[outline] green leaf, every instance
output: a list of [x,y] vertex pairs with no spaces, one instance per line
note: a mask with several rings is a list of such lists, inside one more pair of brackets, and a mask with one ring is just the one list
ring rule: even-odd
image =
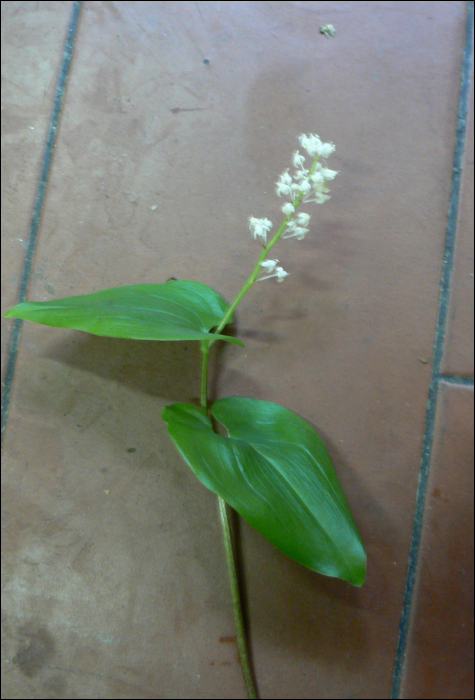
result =
[[21,303],[6,312],[4,316],[24,319],[47,325],[77,329],[97,335],[123,338],[172,341],[177,340],[224,340],[243,346],[241,341],[230,336],[209,333],[210,329],[218,325],[229,306],[215,290],[200,282],[185,280],[154,284],[137,284],[106,289],[85,295],[72,296],[50,301]]
[[327,451],[320,437],[308,423],[296,414],[272,402],[240,397],[228,397],[216,401],[210,409],[211,413],[228,431],[227,438],[215,433],[205,410],[182,402],[164,408],[162,416],[167,423],[169,433],[185,460],[202,483],[229,503],[239,514],[283,552],[308,568],[326,575],[342,578],[357,586],[362,585],[365,576],[366,556],[362,542]]

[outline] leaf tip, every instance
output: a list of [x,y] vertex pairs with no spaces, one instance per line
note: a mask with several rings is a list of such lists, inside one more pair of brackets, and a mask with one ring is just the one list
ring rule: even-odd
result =
[[4,312],[3,316],[7,318],[13,318],[18,317],[15,310],[17,307],[18,306],[14,306]]

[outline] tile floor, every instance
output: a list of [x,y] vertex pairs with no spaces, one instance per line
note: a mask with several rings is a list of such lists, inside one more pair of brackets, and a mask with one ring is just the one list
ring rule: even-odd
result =
[[[281,286],[271,280],[252,289],[239,308],[235,329],[246,348],[228,347],[214,360],[213,395],[240,394],[277,401],[306,418],[325,439],[368,551],[368,575],[362,589],[310,572],[278,552],[245,522],[238,523],[247,614],[256,679],[261,698],[472,698],[473,694],[473,142],[472,2],[241,2],[3,2],[2,209],[3,310],[20,299],[43,300],[131,283],[164,281],[171,276],[206,281],[230,301],[244,280],[259,249],[246,228],[248,216],[280,217],[273,182],[289,164],[298,134],[315,132],[338,147],[329,165],[339,171],[329,203],[314,205],[311,236],[279,242],[277,256],[290,275]],[[195,344],[122,341],[3,319],[2,355],[6,417],[3,451],[3,698],[243,698],[215,498],[199,484],[173,448],[159,415],[165,404],[198,396],[198,356]],[[331,22],[337,30],[333,39],[320,35],[318,26]],[[65,89],[56,91],[62,67],[67,78]]]

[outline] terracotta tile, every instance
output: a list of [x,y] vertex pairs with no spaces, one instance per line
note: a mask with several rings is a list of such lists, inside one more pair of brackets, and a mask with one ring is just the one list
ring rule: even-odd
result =
[[[9,613],[6,623],[7,684],[12,683],[25,697],[58,684],[58,698],[76,694],[76,680],[67,669],[78,668],[82,694],[108,697],[122,694],[172,697],[178,684],[186,698],[202,694],[211,686],[217,696],[241,697],[241,680],[233,645],[220,643],[220,638],[234,635],[215,496],[202,487],[176,456],[159,417],[165,400],[191,399],[193,379],[199,372],[198,356],[194,345],[163,343],[158,352],[153,342],[126,342],[28,325],[24,329],[19,375],[30,379],[17,382],[4,465],[5,524],[4,601]],[[48,657],[36,656],[36,647],[41,639],[48,640]],[[188,669],[184,675],[177,665]],[[37,371],[28,370],[35,363]]]
[[473,698],[473,417],[473,387],[454,386],[442,384],[438,406],[433,458],[430,471],[420,550],[420,563],[411,631],[406,660],[406,671],[401,697],[408,698]]
[[[2,134],[1,138],[2,154],[1,196],[2,202],[2,231],[1,244],[2,266],[2,311],[17,302],[20,279],[30,227],[31,219],[55,90],[70,13],[70,4],[54,2],[32,3],[4,2],[2,6]],[[2,377],[11,323],[2,319]],[[34,276],[44,288],[49,282],[38,265],[34,272]]]
[[[248,231],[248,215],[279,220],[281,203],[274,194],[274,180],[289,164],[299,133],[317,132],[338,147],[329,165],[340,171],[325,207],[312,205],[312,231],[304,241],[281,241],[275,254],[290,275],[281,286],[273,280],[255,286],[238,309],[236,327],[246,350],[227,348],[216,356],[212,385],[216,397],[235,393],[276,401],[299,413],[317,428],[326,441],[369,553],[368,578],[362,589],[309,572],[280,554],[256,532],[241,522],[242,558],[253,655],[261,697],[387,697],[390,691],[422,443],[433,338],[449,196],[466,7],[464,2],[394,3],[240,3],[84,3],[35,263],[45,279],[33,278],[29,298],[38,300],[129,283],[163,281],[172,276],[205,281],[231,300],[246,277],[260,249]],[[6,437],[4,477],[7,496],[5,585],[6,688],[14,697],[243,697],[244,689],[232,642],[233,628],[214,496],[199,485],[174,450],[159,416],[163,405],[198,395],[198,359],[195,345],[135,343],[24,324]],[[333,22],[338,34],[327,40],[317,28]]]
[[473,303],[474,273],[474,250],[473,231],[474,209],[474,148],[473,131],[474,127],[473,82],[473,69],[472,75],[466,133],[466,140],[463,164],[457,232],[450,300],[449,302],[447,335],[442,366],[442,371],[449,374],[468,374],[473,376],[474,370],[474,307]]

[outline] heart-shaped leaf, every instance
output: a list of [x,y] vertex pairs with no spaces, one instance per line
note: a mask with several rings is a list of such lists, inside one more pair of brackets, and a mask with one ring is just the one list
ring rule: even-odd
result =
[[138,284],[105,289],[90,294],[73,296],[50,301],[21,303],[6,312],[5,316],[25,319],[42,324],[77,329],[97,335],[122,338],[173,341],[178,340],[225,340],[243,346],[241,341],[230,336],[209,333],[210,329],[218,325],[229,306],[215,290],[200,282],[185,280],[154,284]]
[[215,401],[210,410],[212,415],[227,428],[228,436],[224,437],[213,431],[211,421],[203,409],[182,402],[164,408],[162,416],[167,423],[169,433],[185,460],[202,483],[229,503],[239,514],[283,552],[300,563],[319,573],[344,579],[357,586],[362,585],[365,576],[366,556],[362,542],[327,451],[320,437],[308,423],[296,414],[273,402],[240,397],[228,397]]

